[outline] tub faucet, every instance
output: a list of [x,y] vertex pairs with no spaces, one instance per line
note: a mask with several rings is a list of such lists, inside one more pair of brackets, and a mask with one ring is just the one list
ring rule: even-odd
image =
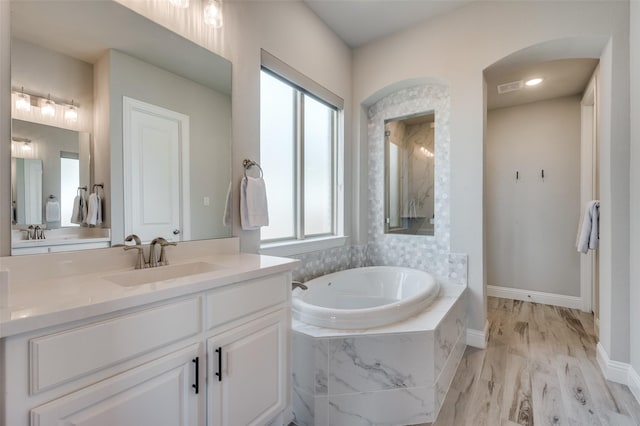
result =
[[292,290],[297,289],[295,288],[300,288],[303,290],[307,290],[308,288],[309,287],[299,281],[292,281]]

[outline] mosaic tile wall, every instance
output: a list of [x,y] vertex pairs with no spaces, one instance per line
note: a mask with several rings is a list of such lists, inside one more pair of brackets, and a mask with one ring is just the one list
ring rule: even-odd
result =
[[[349,246],[292,256],[303,261],[303,266],[294,271],[294,279],[306,281],[321,275],[355,267],[379,265],[406,266],[430,272],[439,278],[455,284],[467,285],[467,255],[450,253],[450,210],[449,195],[450,167],[449,152],[450,140],[449,121],[450,107],[448,86],[432,84],[404,89],[389,95],[376,103],[368,110],[368,142],[369,146],[368,173],[369,220],[368,242],[367,246]],[[408,116],[435,110],[435,236],[395,235],[384,234],[384,119]]]
[[[450,216],[449,199],[450,165],[449,155],[450,137],[449,125],[450,105],[449,91],[446,85],[430,84],[401,90],[386,96],[371,107],[368,112],[368,143],[369,157],[368,162],[369,214],[367,260],[370,264],[405,266],[425,270],[441,278],[449,278]],[[430,111],[435,111],[435,236],[398,235],[384,234],[384,120],[409,116]]]

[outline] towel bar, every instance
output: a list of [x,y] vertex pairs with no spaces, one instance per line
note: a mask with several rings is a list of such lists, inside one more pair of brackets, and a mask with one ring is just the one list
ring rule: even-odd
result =
[[261,167],[258,163],[254,161],[249,159],[245,159],[243,162],[244,172],[244,176],[246,179],[247,175],[247,170],[252,167],[255,166],[259,169],[260,173],[260,178],[262,178],[264,174],[263,175],[263,171]]

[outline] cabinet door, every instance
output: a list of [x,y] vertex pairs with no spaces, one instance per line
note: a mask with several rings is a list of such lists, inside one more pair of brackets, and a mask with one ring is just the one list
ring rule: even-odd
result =
[[[175,426],[200,425],[204,420],[203,410],[204,386],[200,387],[198,395],[193,387],[196,383],[196,363],[192,361],[197,358],[200,365],[204,366],[202,348],[202,344],[196,344],[133,369],[38,407],[31,410],[31,426],[63,425],[72,426],[140,426],[144,425],[165,426]],[[197,385],[202,385],[204,381],[203,369],[199,369]]]
[[264,425],[285,408],[286,396],[287,335],[288,331],[286,313],[281,310],[214,337],[208,340],[208,387],[208,426],[241,426]]

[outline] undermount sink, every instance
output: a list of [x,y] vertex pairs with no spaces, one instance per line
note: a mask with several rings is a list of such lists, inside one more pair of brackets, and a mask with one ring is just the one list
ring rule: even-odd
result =
[[199,261],[190,263],[155,267],[153,268],[137,270],[116,274],[104,277],[104,279],[112,282],[121,286],[127,287],[164,281],[194,275],[211,272],[223,269],[221,266],[206,262]]

